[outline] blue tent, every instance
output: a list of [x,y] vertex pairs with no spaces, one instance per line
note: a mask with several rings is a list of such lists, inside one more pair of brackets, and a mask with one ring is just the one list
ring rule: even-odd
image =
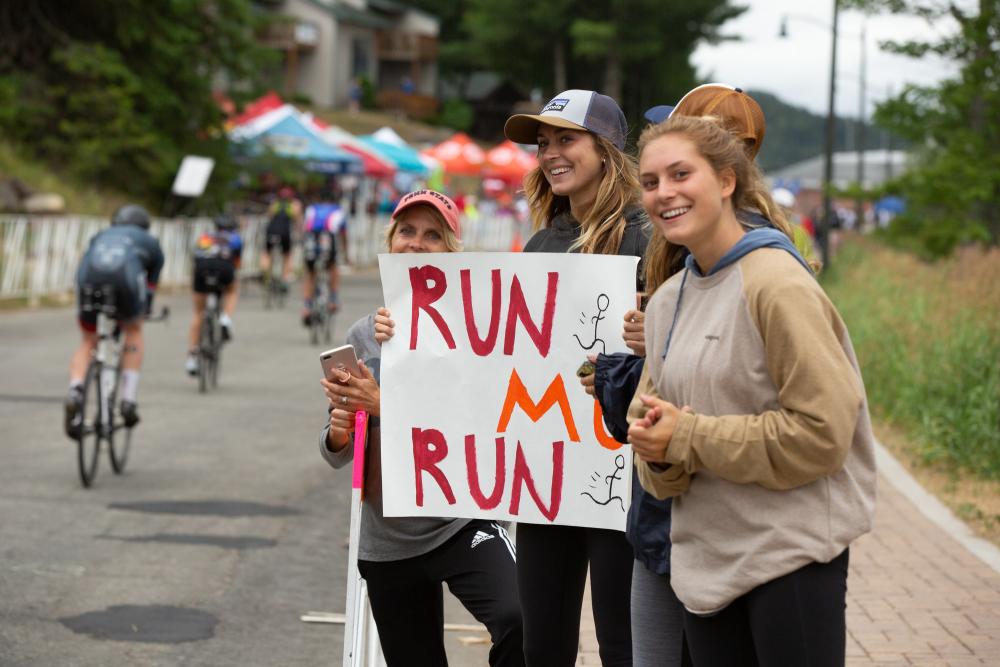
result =
[[428,168],[421,160],[418,152],[410,147],[396,145],[377,140],[370,135],[359,136],[359,140],[372,148],[382,155],[394,162],[399,170],[423,176],[427,174]]
[[292,107],[288,105],[234,129],[229,135],[246,153],[257,155],[269,149],[284,157],[302,160],[308,170],[325,173],[363,173],[363,163],[360,157],[339,148],[325,141],[311,123]]

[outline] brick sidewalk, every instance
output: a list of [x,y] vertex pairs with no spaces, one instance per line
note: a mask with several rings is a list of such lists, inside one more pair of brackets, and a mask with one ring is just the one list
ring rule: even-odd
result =
[[[880,478],[875,530],[852,545],[847,608],[847,666],[852,667],[883,667],[907,665],[961,667],[968,665],[1000,665],[1000,575],[972,554],[922,514],[884,478]],[[576,665],[590,667],[600,665],[588,591],[581,623],[580,653]]]

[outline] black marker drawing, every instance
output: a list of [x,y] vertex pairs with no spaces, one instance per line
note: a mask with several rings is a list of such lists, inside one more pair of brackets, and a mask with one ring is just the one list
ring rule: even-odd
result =
[[[590,492],[585,491],[580,494],[585,495],[591,498],[596,504],[604,506],[608,505],[613,500],[618,500],[622,510],[624,513],[624,506],[622,496],[613,495],[613,491],[614,481],[622,479],[621,474],[625,465],[625,459],[623,455],[619,454],[615,459],[616,468],[613,473],[604,477],[604,481],[607,486],[608,496],[606,500],[599,500],[593,496]],[[590,488],[595,488],[593,484]]]
[[574,335],[579,345],[585,350],[590,350],[600,343],[602,354],[606,352],[605,341],[598,337],[598,329],[600,321],[605,319],[604,313],[608,310],[609,304],[609,298],[606,294],[602,293],[597,296],[597,314],[589,319],[594,323],[594,339],[589,345],[585,345],[579,337],[575,333]]

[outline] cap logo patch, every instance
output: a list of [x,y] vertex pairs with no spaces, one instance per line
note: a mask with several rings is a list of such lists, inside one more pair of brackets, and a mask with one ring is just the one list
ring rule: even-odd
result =
[[403,197],[400,202],[402,204],[407,202],[415,198],[423,196],[429,196],[436,199],[450,211],[452,207],[447,198],[435,191],[423,189],[412,192]]
[[565,98],[554,98],[542,109],[541,113],[543,114],[550,111],[562,112],[568,104],[570,100]]

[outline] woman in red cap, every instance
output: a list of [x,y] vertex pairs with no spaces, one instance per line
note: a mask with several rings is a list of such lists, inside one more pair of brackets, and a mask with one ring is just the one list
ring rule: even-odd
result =
[[[378,314],[369,315],[352,324],[346,337],[361,360],[362,378],[345,373],[320,381],[329,402],[329,422],[321,433],[319,445],[322,457],[336,469],[353,460],[353,431],[356,410],[366,410],[370,414],[365,485],[366,501],[361,521],[358,567],[367,584],[368,594],[386,661],[390,667],[447,666],[443,637],[443,583],[490,632],[493,644],[489,656],[490,666],[523,667],[521,619],[516,582],[514,549],[505,529],[494,522],[478,519],[407,517],[383,517],[380,454],[380,399],[378,379],[381,342],[391,336],[392,326],[388,310],[380,307]],[[454,252],[461,250],[459,212],[454,202],[445,195],[431,190],[421,190],[404,195],[395,209],[386,240],[389,253]],[[489,536],[476,539],[478,532]]]
[[[538,167],[526,176],[524,186],[536,232],[524,247],[524,252],[573,252],[643,256],[650,234],[649,221],[641,206],[635,161],[624,152],[627,130],[625,116],[613,99],[593,91],[568,90],[551,99],[538,115],[514,115],[504,124],[506,137],[520,144],[537,144]],[[542,667],[571,667],[576,661],[583,594],[589,566],[592,603],[601,660],[606,667],[632,667],[629,597],[634,554],[623,532],[605,529],[520,523],[517,528],[518,576],[525,635],[526,664]],[[641,261],[636,280],[636,292],[643,291]]]

